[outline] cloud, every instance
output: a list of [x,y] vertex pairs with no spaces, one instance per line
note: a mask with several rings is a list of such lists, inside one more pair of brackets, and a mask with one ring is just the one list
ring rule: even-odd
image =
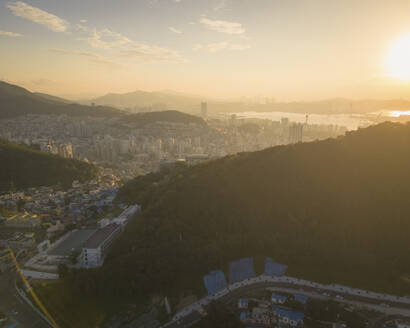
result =
[[234,44],[230,42],[216,42],[218,43],[213,43],[202,45],[204,44],[199,44],[194,47],[194,50],[199,51],[197,50],[202,50],[213,53],[224,50],[245,50],[250,48],[250,45]]
[[75,50],[68,50],[62,49],[50,48],[49,51],[52,52],[62,55],[72,55],[86,57],[91,61],[99,64],[114,65],[116,64],[110,59],[100,55],[93,53],[85,51]]
[[82,19],[81,18],[80,23],[86,23],[89,21],[86,19]]
[[86,26],[82,24],[76,24],[76,29],[83,32],[88,32],[89,30],[90,29]]
[[8,31],[4,31],[0,30],[0,36],[16,37],[22,37],[23,35],[19,33],[10,32]]
[[180,30],[173,27],[168,27],[168,29],[174,33],[178,34],[182,34],[183,32]]
[[184,59],[180,56],[178,52],[169,49],[147,44],[136,42],[126,37],[119,33],[107,29],[101,30],[94,29],[92,30],[86,30],[88,34],[87,36],[79,39],[87,41],[89,45],[95,48],[106,49],[119,50],[119,56],[125,58],[132,58],[147,62],[161,61],[176,62],[184,62]]
[[129,49],[125,49],[120,52],[122,57],[134,58],[144,62],[154,62],[158,61],[169,62],[185,62],[185,60],[180,56],[178,52],[168,49],[150,45],[137,43],[134,43]]
[[5,6],[12,11],[15,16],[21,17],[31,21],[39,24],[44,25],[51,30],[55,32],[64,32],[68,30],[69,26],[68,22],[52,14],[35,7],[33,7],[25,3],[20,1],[6,3],[8,4]]
[[242,24],[234,22],[225,21],[219,20],[212,20],[204,17],[199,20],[199,22],[204,25],[209,29],[222,33],[231,34],[241,34],[245,33],[245,29],[243,28]]
[[[121,47],[128,45],[132,43],[132,41],[119,33],[106,29],[101,30],[93,29],[89,35],[85,38],[80,38],[80,40],[86,40],[91,47],[98,48],[107,49]],[[87,31],[86,27],[82,26],[85,28],[84,31]]]

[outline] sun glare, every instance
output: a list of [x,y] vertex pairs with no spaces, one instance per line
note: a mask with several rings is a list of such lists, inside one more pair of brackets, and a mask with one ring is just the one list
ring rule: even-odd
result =
[[394,78],[405,80],[410,80],[410,34],[398,39],[394,42],[388,54],[387,59],[387,63],[390,76]]

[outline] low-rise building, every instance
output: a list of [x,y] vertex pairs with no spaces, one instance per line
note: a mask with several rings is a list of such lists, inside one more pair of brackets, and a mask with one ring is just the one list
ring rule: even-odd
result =
[[248,307],[248,299],[246,298],[241,298],[240,300],[239,298],[238,304],[238,308],[241,309],[247,309]]
[[278,327],[282,328],[295,327],[303,327],[304,319],[304,313],[300,312],[297,312],[286,308],[278,307],[273,307],[273,311],[278,320]]
[[98,267],[103,265],[105,257],[110,247],[115,239],[120,235],[121,231],[121,226],[117,224],[113,223],[106,226],[98,230],[93,234],[90,237],[86,242],[83,247],[81,257],[81,263],[83,267],[88,268]]
[[36,215],[31,215],[27,213],[25,213],[21,215],[18,214],[8,218],[6,220],[4,223],[6,227],[15,228],[25,228],[29,229],[34,228],[40,226],[41,222],[40,218]]
[[280,295],[273,293],[271,297],[271,299],[272,303],[277,304],[284,304],[286,302],[287,298],[286,296]]
[[252,310],[252,314],[251,321],[253,324],[257,324],[268,325],[271,323],[271,317],[269,309],[264,307],[254,307]]
[[132,205],[127,208],[117,217],[112,220],[112,223],[115,223],[121,226],[122,231],[128,223],[141,211],[141,206],[136,204],[137,205]]
[[295,300],[303,304],[306,304],[309,299],[310,298],[306,296],[301,294],[295,294],[294,297]]

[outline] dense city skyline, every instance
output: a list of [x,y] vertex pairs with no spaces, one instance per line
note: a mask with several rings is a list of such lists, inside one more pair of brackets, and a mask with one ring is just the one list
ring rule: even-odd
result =
[[0,79],[23,85],[31,90],[78,98],[85,98],[111,92],[129,92],[135,90],[157,90],[168,89],[218,98],[229,98],[261,94],[285,101],[321,99],[331,97],[372,98],[408,98],[409,70],[406,58],[409,51],[409,2],[403,0],[385,1],[282,1],[216,0],[210,1],[186,0],[96,1],[12,1],[0,0],[0,58],[3,64],[0,70]]

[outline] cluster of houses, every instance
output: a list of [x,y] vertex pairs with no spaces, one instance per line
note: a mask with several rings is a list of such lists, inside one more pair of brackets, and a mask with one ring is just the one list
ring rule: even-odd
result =
[[62,264],[73,267],[80,268],[92,268],[102,266],[105,258],[112,244],[115,240],[122,232],[127,224],[141,211],[140,205],[126,206],[120,215],[114,218],[105,218],[99,221],[99,227],[78,229],[72,230],[68,232],[52,244],[47,239],[38,245],[38,253],[25,264],[25,267],[35,270],[30,272],[57,272],[58,265]]
[[[303,327],[304,319],[304,313],[299,311],[295,311],[288,307],[283,306],[289,298],[286,296],[273,293],[271,297],[271,302],[267,301],[255,299],[250,300],[247,298],[241,298],[238,302],[238,308],[240,312],[240,320],[248,326],[255,327],[263,327],[267,326],[270,327],[274,325],[279,328],[299,327]],[[296,294],[291,297],[294,300],[304,304],[308,301],[308,297],[300,294]]]
[[77,220],[88,219],[112,206],[118,187],[119,180],[115,175],[107,173],[103,170],[98,177],[82,184],[78,181],[74,181],[71,188],[67,190],[63,190],[58,187],[44,187],[29,188],[20,192],[12,192],[0,195],[0,208],[17,213],[24,213],[3,218],[4,224],[10,227],[27,228],[33,228],[37,227],[41,224],[50,226],[59,221],[65,224],[73,223]]
[[[96,226],[99,218],[117,207],[113,204],[119,184],[119,179],[108,169],[101,169],[96,178],[84,183],[75,180],[69,190],[62,190],[59,186],[29,188],[23,191],[0,194],[0,226],[5,228],[0,230],[0,248],[11,247],[18,255],[21,251],[33,249],[39,236],[46,235],[46,240],[38,245],[39,253],[43,249],[48,248],[52,240],[59,240],[58,237],[71,235],[64,247],[57,248],[56,252],[48,256],[46,263],[53,263],[53,269],[55,264],[81,250],[79,246],[90,233],[96,229],[86,229],[89,233],[68,231],[75,224],[79,221],[81,225]],[[0,272],[7,270],[9,264],[9,260],[0,258]],[[124,216],[120,216],[117,220],[124,221]],[[121,208],[126,209],[125,204]],[[78,236],[83,237],[76,240]]]
[[[292,285],[300,290],[305,287],[315,289],[314,294],[342,300],[346,296],[350,296],[363,298],[363,305],[373,309],[386,303],[377,302],[391,302],[406,306],[410,304],[410,297],[397,296],[379,293],[333,284],[327,285],[292,277],[286,276],[287,266],[276,262],[270,258],[265,258],[265,266],[263,274],[256,276],[253,265],[253,258],[246,258],[230,263],[229,278],[229,286],[223,270],[214,270],[203,277],[205,288],[209,294],[177,312],[170,321],[162,327],[177,327],[181,320],[189,321],[199,320],[205,308],[212,302],[224,299],[227,295],[242,288],[263,284],[281,284]],[[299,327],[304,326],[304,313],[292,310],[293,303],[286,304],[287,300],[295,301],[303,304],[308,301],[307,296],[300,294],[294,294],[290,298],[274,293],[269,301],[259,301],[253,306],[249,307],[249,300],[245,299],[239,300],[238,304],[240,319],[250,327],[258,327],[267,326],[268,321],[280,328]],[[396,324],[390,327],[408,328],[405,323],[400,322],[400,326]],[[344,327],[343,324],[335,323],[336,327]]]

